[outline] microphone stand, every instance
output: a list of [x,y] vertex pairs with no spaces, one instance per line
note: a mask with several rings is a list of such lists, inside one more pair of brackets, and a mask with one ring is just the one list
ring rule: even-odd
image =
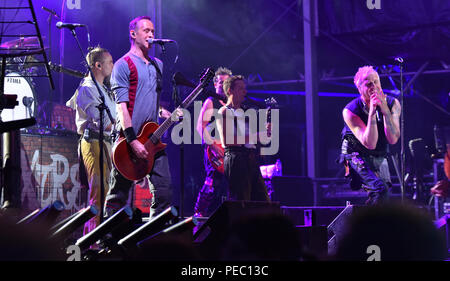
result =
[[[184,144],[182,141],[180,144],[180,216],[183,220],[184,218]],[[176,109],[181,103],[177,86],[177,83],[173,76],[172,80],[173,88],[172,98]]]
[[405,182],[405,152],[404,123],[404,114],[405,116],[404,107],[404,101],[403,80],[403,60],[402,58],[398,58],[399,65],[400,69],[400,103],[401,107],[400,126],[401,151],[400,153],[401,157],[401,178],[400,182],[401,192],[401,202],[403,203],[404,198]]
[[100,116],[99,131],[99,144],[100,154],[99,156],[100,174],[100,223],[102,223],[104,214],[104,200],[105,196],[104,191],[104,172],[103,168],[104,164],[103,157],[104,152],[103,135],[104,130],[103,117],[103,111],[106,110],[108,116],[112,124],[114,124],[114,120],[109,109],[105,104],[105,98],[97,82],[90,66],[87,60],[77,36],[74,28],[70,28],[71,31],[76,41],[82,55],[84,59],[89,72],[97,90],[98,90],[101,102],[97,107],[99,111]]
[[[184,219],[184,144],[185,143],[181,142],[180,147],[180,213],[180,218]],[[172,99],[175,106],[176,109],[182,102],[180,98],[175,77],[176,73],[172,76],[172,82],[173,88]],[[176,41],[172,41],[177,44],[177,55],[175,59],[174,64],[171,70],[169,73],[173,70],[178,60],[178,44]],[[165,47],[165,43],[159,44],[161,47],[162,55],[165,55],[166,50]],[[179,117],[180,122],[182,119],[182,117]]]
[[52,40],[51,31],[51,27],[52,19],[53,15],[51,14],[49,14],[49,16],[47,20],[48,22],[48,32],[49,36],[48,34],[49,40],[49,61],[51,61],[51,38]]

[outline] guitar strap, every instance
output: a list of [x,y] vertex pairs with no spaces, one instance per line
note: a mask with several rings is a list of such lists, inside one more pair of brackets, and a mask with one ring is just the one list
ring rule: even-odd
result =
[[154,59],[155,58],[150,57],[150,63],[155,67],[157,75],[156,79],[157,83],[157,87],[156,90],[158,94],[158,96],[161,92],[162,88],[162,73],[158,65]]
[[150,63],[153,65],[156,70],[156,78],[157,86],[156,84],[157,102],[157,110],[159,107],[159,102],[161,94],[162,88],[162,73],[156,61],[152,57],[148,57],[150,58]]

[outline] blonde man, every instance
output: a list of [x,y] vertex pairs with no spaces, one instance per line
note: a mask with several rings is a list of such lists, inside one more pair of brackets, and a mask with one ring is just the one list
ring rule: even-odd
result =
[[362,187],[368,192],[367,206],[381,203],[387,200],[389,196],[388,188],[391,187],[389,169],[386,157],[389,150],[389,145],[395,144],[398,140],[400,136],[400,130],[399,119],[401,112],[400,104],[397,99],[385,95],[382,89],[379,76],[372,66],[365,66],[360,68],[354,77],[354,82],[361,96],[357,98],[346,105],[342,113],[345,124],[342,134],[342,152],[341,161],[345,163],[352,180],[351,185],[352,189],[356,190]]

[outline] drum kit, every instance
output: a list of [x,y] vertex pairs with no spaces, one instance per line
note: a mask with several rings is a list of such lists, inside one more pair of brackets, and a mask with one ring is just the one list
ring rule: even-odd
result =
[[34,85],[32,77],[38,75],[38,68],[39,64],[37,59],[26,50],[31,50],[39,48],[39,41],[37,37],[26,37],[6,42],[0,45],[0,50],[4,53],[12,55],[6,56],[4,83],[4,94],[9,96],[16,95],[16,105],[13,107],[9,106],[1,111],[1,122],[15,121],[32,118],[35,113],[36,107]]

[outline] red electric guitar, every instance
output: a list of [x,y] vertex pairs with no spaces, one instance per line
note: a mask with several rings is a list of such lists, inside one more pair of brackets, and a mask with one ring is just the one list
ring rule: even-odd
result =
[[[224,149],[221,143],[218,139],[213,141],[215,142],[207,147],[207,152],[208,160],[213,167],[214,169],[223,174],[224,174],[224,157],[220,157],[220,155],[215,152],[211,147],[211,146],[215,146],[216,148],[224,153]],[[265,99],[265,103],[268,109],[267,120],[268,123],[272,122],[271,121],[271,109],[276,107],[277,105],[277,101],[272,97],[270,98]]]
[[[134,153],[122,134],[114,145],[112,149],[112,158],[115,166],[124,177],[130,180],[138,180],[143,178],[150,173],[153,167],[155,154],[165,149],[167,144],[161,142],[160,140],[162,135],[176,122],[175,118],[167,118],[160,126],[153,122],[149,122],[145,123],[138,134],[137,139],[139,141],[144,145],[148,152],[148,157],[145,159],[138,158]],[[200,82],[187,98],[183,101],[179,108],[187,108],[202,91],[214,76],[214,71],[209,68],[202,73]],[[176,116],[176,111],[175,109],[171,116]]]

